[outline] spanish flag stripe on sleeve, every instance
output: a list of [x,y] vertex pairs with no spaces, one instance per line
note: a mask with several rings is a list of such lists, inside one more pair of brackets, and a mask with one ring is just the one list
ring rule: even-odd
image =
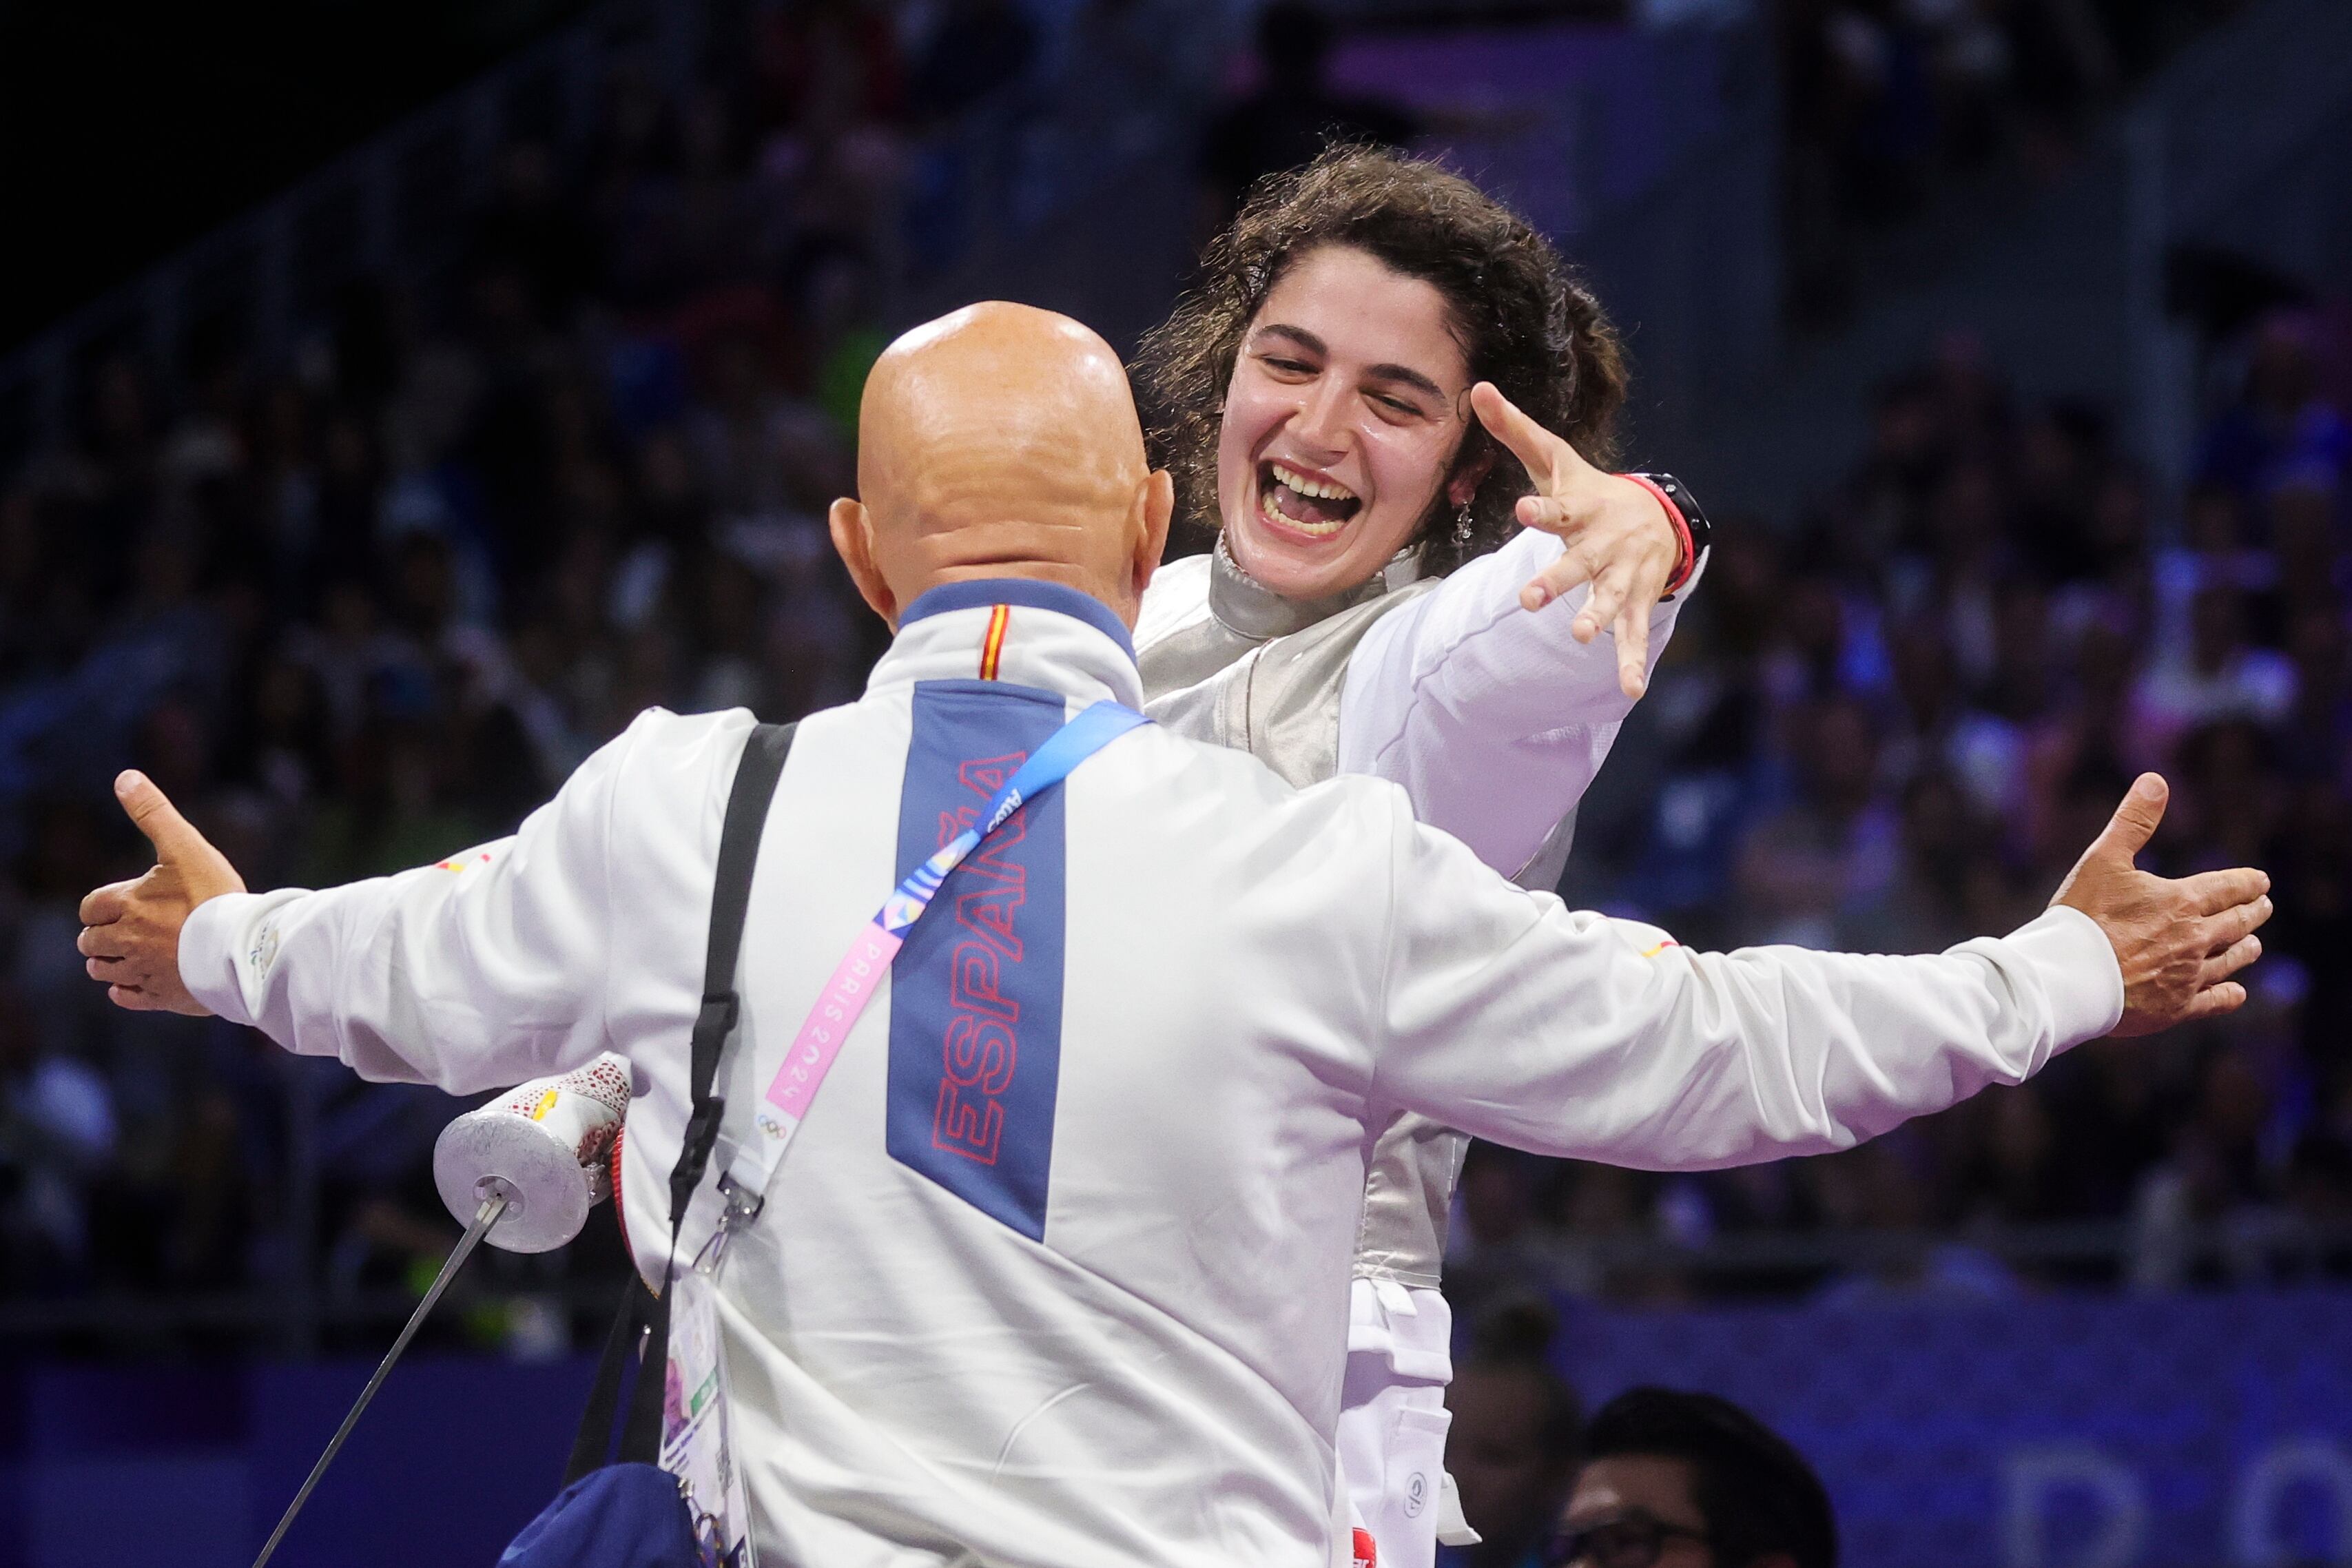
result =
[[996,680],[1000,658],[1009,621],[1010,605],[1001,604],[992,606],[982,647],[980,667],[980,679]]

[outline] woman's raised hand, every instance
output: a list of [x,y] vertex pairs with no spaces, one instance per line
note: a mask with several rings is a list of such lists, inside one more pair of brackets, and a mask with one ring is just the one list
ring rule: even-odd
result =
[[1538,424],[1486,381],[1472,389],[1472,406],[1479,421],[1523,464],[1537,491],[1517,502],[1517,521],[1559,536],[1565,545],[1562,555],[1525,584],[1519,597],[1528,610],[1539,610],[1581,583],[1591,583],[1591,593],[1570,628],[1577,640],[1591,644],[1605,627],[1615,633],[1621,688],[1629,700],[1641,698],[1647,686],[1650,616],[1683,563],[1683,542],[1658,498],[1642,484],[1596,469],[1568,440]]

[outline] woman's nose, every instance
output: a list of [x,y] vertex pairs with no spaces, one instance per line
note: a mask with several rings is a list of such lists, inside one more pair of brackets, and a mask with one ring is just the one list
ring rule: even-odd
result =
[[1345,448],[1349,428],[1348,405],[1349,401],[1344,389],[1328,378],[1317,381],[1307,389],[1292,423],[1292,434],[1309,453],[1327,460],[1338,458]]

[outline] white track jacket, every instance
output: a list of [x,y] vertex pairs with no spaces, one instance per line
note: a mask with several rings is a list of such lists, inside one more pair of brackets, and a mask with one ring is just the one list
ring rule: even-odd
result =
[[[1849,957],[1784,949],[1712,956],[1508,884],[1456,841],[1418,825],[1395,784],[1352,777],[1295,792],[1249,756],[1147,727],[1106,747],[950,879],[848,1042],[723,1279],[720,1310],[761,1558],[803,1568],[1320,1568],[1334,1547],[1333,1441],[1348,1338],[1350,1263],[1370,1136],[1401,1107],[1521,1148],[1648,1168],[1698,1168],[1843,1147],[1995,1083],[2019,1080],[2120,1016],[2121,976],[2103,933],[2068,910],[1937,957]],[[751,716],[652,712],[593,757],[515,836],[387,879],[213,900],[184,928],[182,973],[205,1004],[299,1052],[337,1056],[367,1076],[473,1091],[572,1068],[609,1048],[635,1064],[623,1184],[640,1268],[659,1275],[667,1174],[678,1149],[721,814]],[[1126,631],[1097,602],[1049,584],[960,583],[918,599],[860,700],[804,721],[771,813],[750,909],[718,1171],[820,986],[895,881],[967,821],[1005,771],[1085,703],[1141,700]],[[707,1189],[686,1225],[687,1256],[706,1237],[719,1205]],[[1012,606],[999,657],[984,649],[994,605]]]

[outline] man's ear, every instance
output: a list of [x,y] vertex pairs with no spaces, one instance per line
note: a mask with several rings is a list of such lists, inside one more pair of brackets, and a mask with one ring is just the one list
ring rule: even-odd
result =
[[874,559],[871,518],[864,505],[854,498],[837,498],[828,510],[828,525],[833,543],[863,599],[895,632],[898,626],[896,598]]
[[1139,604],[1162,557],[1171,524],[1174,503],[1172,477],[1162,468],[1150,474],[1139,497],[1139,522],[1131,563],[1133,596]]
[[1469,501],[1492,468],[1496,459],[1495,445],[1490,442],[1484,450],[1448,481],[1446,490],[1448,506],[1457,509]]

